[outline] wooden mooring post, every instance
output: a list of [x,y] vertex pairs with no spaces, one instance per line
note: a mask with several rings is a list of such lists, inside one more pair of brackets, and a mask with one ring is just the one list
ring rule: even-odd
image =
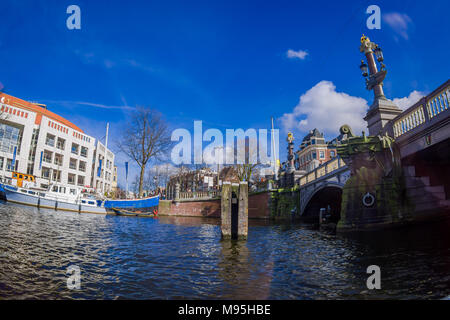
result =
[[247,239],[248,233],[248,182],[240,182],[240,184],[232,184],[229,182],[224,182],[222,186],[221,201],[221,227],[222,239]]

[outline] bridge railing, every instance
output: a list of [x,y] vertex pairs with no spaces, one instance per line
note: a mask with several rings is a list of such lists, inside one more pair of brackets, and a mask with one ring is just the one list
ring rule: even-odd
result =
[[449,110],[450,100],[450,80],[447,81],[429,95],[420,100],[391,121],[385,126],[384,131],[393,134],[394,138],[398,138],[416,128],[428,122],[432,119],[445,111]]
[[213,191],[206,191],[186,192],[180,192],[179,195],[179,199],[207,199],[214,198],[220,196],[220,192],[216,190],[211,190]]
[[314,181],[335,171],[347,165],[345,163],[340,157],[337,157],[319,166],[309,173],[299,178],[299,185],[302,186]]

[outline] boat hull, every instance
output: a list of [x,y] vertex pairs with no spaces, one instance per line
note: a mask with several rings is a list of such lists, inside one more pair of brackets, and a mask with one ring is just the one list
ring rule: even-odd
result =
[[50,199],[45,198],[19,192],[16,187],[6,185],[2,185],[0,192],[3,191],[4,192],[6,201],[8,202],[31,206],[41,208],[51,209],[65,211],[84,213],[105,214],[108,212],[103,207],[95,206],[91,206]]
[[157,214],[151,213],[142,213],[130,211],[121,210],[114,208],[112,208],[112,210],[117,216],[142,217],[157,217]]
[[104,200],[104,206],[109,213],[116,213],[114,209],[142,214],[151,214],[158,210],[159,202],[159,195],[152,197],[143,199],[123,200]]

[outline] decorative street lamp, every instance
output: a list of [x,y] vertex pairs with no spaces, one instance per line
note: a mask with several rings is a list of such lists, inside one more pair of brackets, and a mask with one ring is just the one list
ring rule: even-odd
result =
[[363,61],[365,60],[361,60],[361,64],[360,67],[362,74],[363,77],[367,77],[368,75],[368,67],[366,63]]
[[293,147],[294,149],[294,137],[292,133],[290,132],[289,131],[287,139],[288,145],[288,165],[287,172],[290,173],[294,172],[295,171],[294,160]]
[[[368,77],[366,80],[366,86],[367,90],[373,90],[375,95],[375,99],[380,98],[385,99],[384,93],[382,87],[382,83],[386,75],[387,71],[385,69],[385,65],[381,62],[385,60],[384,59],[382,51],[380,47],[374,43],[370,41],[370,39],[364,35],[361,38],[361,42],[360,51],[364,53],[367,61],[368,66],[362,61],[360,68],[364,77]],[[381,67],[381,71],[378,71],[374,56],[374,52]],[[367,71],[367,66],[369,70],[369,74]]]
[[[381,133],[386,124],[400,114],[402,112],[395,103],[385,97],[383,90],[383,82],[387,73],[386,67],[383,62],[384,60],[383,52],[381,48],[364,35],[361,38],[360,51],[365,54],[367,65],[362,59],[360,69],[365,80],[367,90],[373,90],[374,94],[374,101],[370,107],[364,119],[368,125],[369,135],[375,136]],[[377,62],[380,64],[380,71],[378,71]]]
[[374,52],[377,58],[377,61],[380,62],[384,61],[384,59],[383,54],[381,49],[377,44],[374,51]]

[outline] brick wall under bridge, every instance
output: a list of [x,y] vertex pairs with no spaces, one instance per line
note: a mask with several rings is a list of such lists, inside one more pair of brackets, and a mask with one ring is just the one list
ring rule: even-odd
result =
[[[219,197],[214,199],[181,199],[177,201],[171,200],[161,200],[159,206],[159,215],[168,216],[178,216],[201,217],[207,217],[220,218],[221,214],[221,202]],[[249,195],[248,214],[250,219],[266,219],[270,218],[270,192],[261,192]]]

